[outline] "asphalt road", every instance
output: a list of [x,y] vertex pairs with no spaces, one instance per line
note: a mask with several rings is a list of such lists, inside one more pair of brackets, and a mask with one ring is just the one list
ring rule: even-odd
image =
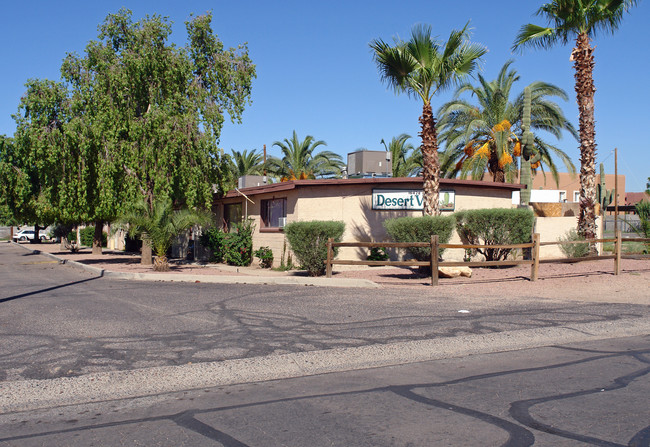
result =
[[650,442],[650,411],[647,404],[650,393],[650,337],[644,336],[481,355],[365,370],[258,383],[206,388],[134,399],[112,400],[80,405],[65,405],[47,409],[0,415],[0,446],[12,447],[51,446],[297,446],[565,446],[593,445],[602,446],[648,446]]
[[[458,296],[436,297],[390,289],[373,290],[312,287],[123,281],[105,278],[31,254],[9,244],[0,244],[0,403],[0,446],[155,445],[291,446],[552,445],[650,446],[650,412],[648,408],[650,360],[650,306],[510,297],[480,299]],[[620,338],[633,332],[640,336]]]
[[578,324],[607,324],[650,316],[650,307],[641,305],[590,303],[507,297],[482,300],[453,296],[433,299],[420,292],[415,297],[398,289],[371,290],[312,287],[121,281],[98,277],[38,255],[27,254],[23,249],[7,244],[0,244],[0,349],[0,381],[69,377],[92,373],[250,358],[263,356],[442,339],[461,336],[502,334],[507,332],[561,327]]

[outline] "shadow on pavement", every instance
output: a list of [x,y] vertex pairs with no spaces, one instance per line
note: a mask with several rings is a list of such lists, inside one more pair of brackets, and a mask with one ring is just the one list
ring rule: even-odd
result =
[[58,289],[75,285],[83,283],[97,279],[102,275],[95,277],[68,283],[55,286],[44,289],[34,291],[18,295],[8,297],[4,298],[0,298],[0,304],[6,302],[25,297]]

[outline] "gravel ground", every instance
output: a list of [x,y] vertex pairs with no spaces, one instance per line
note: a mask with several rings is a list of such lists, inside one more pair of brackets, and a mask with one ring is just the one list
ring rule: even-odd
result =
[[[530,266],[520,266],[505,268],[473,268],[472,278],[441,279],[438,287],[430,287],[430,277],[419,275],[416,268],[378,267],[358,267],[354,269],[335,266],[334,278],[356,278],[372,280],[384,287],[399,287],[410,293],[423,293],[429,296],[457,294],[470,298],[482,299],[488,297],[511,296],[523,296],[605,302],[626,302],[650,305],[650,258],[622,259],[621,275],[614,275],[614,260],[589,261],[578,263],[552,263],[540,265],[539,278],[536,282],[530,282]],[[157,274],[150,267],[140,265],[140,256],[119,252],[105,251],[103,255],[92,255],[87,247],[76,253],[61,251],[58,244],[46,243],[38,246],[25,244],[25,248],[36,249],[53,254],[60,258],[73,260],[110,271]],[[201,265],[186,263],[172,263],[170,273],[202,275],[255,276],[303,276],[305,272],[298,271],[280,272],[259,268],[256,263],[249,267],[235,267],[222,264]]]

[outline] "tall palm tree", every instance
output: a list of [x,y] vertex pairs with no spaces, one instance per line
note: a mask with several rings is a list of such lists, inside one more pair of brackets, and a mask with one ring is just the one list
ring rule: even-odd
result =
[[392,177],[407,177],[415,174],[418,170],[415,160],[415,149],[412,144],[407,141],[412,137],[410,135],[403,133],[396,137],[393,137],[388,144],[382,139],[381,142],[390,154],[392,170]]
[[315,141],[314,137],[308,134],[304,140],[299,139],[295,130],[294,131],[291,139],[284,139],[283,142],[277,141],[272,144],[278,147],[282,153],[282,158],[274,157],[270,157],[267,161],[267,167],[268,171],[279,178],[283,181],[301,179],[313,179],[317,177],[340,177],[344,163],[340,155],[330,151],[323,151],[314,153],[315,149],[320,146],[326,146],[325,142],[321,140]]
[[468,76],[476,69],[480,59],[488,51],[485,47],[469,42],[469,23],[461,30],[452,31],[447,42],[440,42],[431,38],[431,26],[417,25],[412,29],[410,41],[406,41],[396,38],[392,46],[380,39],[373,40],[370,45],[374,52],[374,57],[382,80],[398,93],[404,93],[422,100],[423,104],[422,114],[419,119],[421,127],[420,135],[422,142],[420,149],[422,154],[423,164],[424,215],[440,215],[438,200],[440,167],[438,156],[438,146],[436,124],[431,105],[431,99],[438,92],[453,85]]
[[540,6],[536,14],[544,18],[550,26],[546,27],[530,24],[525,25],[520,29],[512,48],[533,47],[548,49],[557,44],[566,44],[575,36],[575,45],[571,54],[571,59],[574,63],[575,77],[575,88],[579,109],[579,123],[581,160],[580,179],[581,186],[580,197],[580,211],[578,223],[578,231],[581,236],[588,238],[596,238],[595,210],[596,198],[596,181],[595,160],[596,154],[594,108],[594,98],[595,88],[593,80],[594,50],[590,40],[599,32],[614,32],[618,27],[625,13],[637,4],[637,0],[554,0]]
[[258,153],[255,149],[250,152],[246,150],[240,152],[233,149],[231,157],[231,170],[235,176],[237,178],[248,175],[261,175],[263,172],[263,154]]
[[[521,155],[521,144],[524,95],[522,91],[513,101],[510,97],[513,86],[520,78],[516,71],[510,67],[514,61],[510,60],[504,64],[495,80],[489,82],[479,74],[477,86],[466,82],[459,86],[452,101],[446,103],[438,110],[440,139],[446,148],[441,165],[443,175],[454,179],[458,174],[463,178],[483,179],[486,169],[495,182],[514,181],[518,176],[517,157]],[[531,129],[536,130],[545,130],[557,138],[562,137],[562,131],[566,130],[577,139],[577,134],[572,124],[568,121],[559,105],[549,99],[553,97],[568,100],[567,94],[557,86],[538,81],[530,84],[531,96]],[[540,166],[547,165],[557,183],[559,179],[553,156],[561,159],[569,172],[575,172],[575,168],[568,155],[558,148],[546,142],[538,134],[534,136],[536,149],[541,155]],[[476,99],[477,105],[459,97],[464,93],[470,93]]]

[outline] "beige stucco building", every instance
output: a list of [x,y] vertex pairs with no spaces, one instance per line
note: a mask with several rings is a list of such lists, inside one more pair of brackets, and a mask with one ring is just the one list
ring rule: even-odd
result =
[[[224,197],[216,200],[214,210],[218,220],[224,226],[247,217],[254,220],[253,249],[266,245],[272,249],[276,266],[280,263],[283,253],[287,251],[282,227],[287,223],[299,221],[322,220],[336,220],[345,222],[346,226],[342,241],[389,241],[382,223],[387,219],[405,216],[421,216],[422,177],[408,178],[372,178],[299,180],[252,187],[229,191]],[[522,185],[457,179],[440,179],[441,210],[443,214],[466,209],[491,208],[512,208],[512,192],[520,189]],[[368,250],[353,248],[341,248],[339,259],[365,259]],[[456,235],[451,242],[460,242]],[[461,253],[456,256],[450,256],[463,258]]]

